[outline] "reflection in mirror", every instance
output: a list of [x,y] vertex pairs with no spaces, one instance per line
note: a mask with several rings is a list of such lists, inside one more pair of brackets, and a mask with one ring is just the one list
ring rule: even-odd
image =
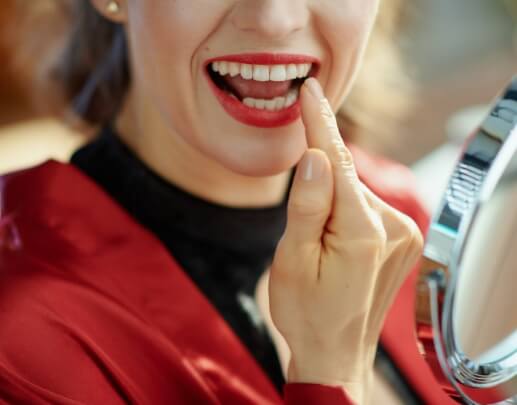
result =
[[461,265],[463,270],[459,275],[456,293],[456,300],[453,312],[453,325],[458,347],[467,357],[483,363],[497,361],[516,348],[508,347],[517,337],[512,335],[517,334],[517,305],[516,300],[517,270],[517,155],[515,155],[489,200],[482,204],[475,222],[469,231],[469,235],[462,254]]

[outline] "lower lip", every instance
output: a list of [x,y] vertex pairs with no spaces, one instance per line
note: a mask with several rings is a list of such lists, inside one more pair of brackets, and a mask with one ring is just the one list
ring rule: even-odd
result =
[[207,72],[205,74],[212,90],[226,112],[236,120],[247,125],[264,128],[273,128],[287,125],[295,121],[300,117],[301,112],[299,97],[294,104],[287,108],[277,111],[262,110],[246,106],[238,100],[219,88],[210,77]]

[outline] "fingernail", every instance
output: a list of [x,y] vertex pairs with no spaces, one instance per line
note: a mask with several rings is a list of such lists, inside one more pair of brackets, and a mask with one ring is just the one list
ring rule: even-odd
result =
[[311,94],[319,100],[320,100],[326,97],[325,96],[321,87],[321,86],[318,81],[314,78],[310,78],[306,80],[305,79],[304,85],[306,85],[309,90],[310,90]]
[[324,160],[314,154],[309,153],[304,156],[300,165],[300,168],[302,175],[303,180],[307,181],[311,181],[316,180],[320,178],[323,172],[324,168]]

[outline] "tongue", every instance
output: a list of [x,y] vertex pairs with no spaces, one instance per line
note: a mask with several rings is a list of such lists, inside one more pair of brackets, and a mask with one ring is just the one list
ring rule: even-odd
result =
[[273,99],[273,98],[286,95],[292,84],[292,80],[277,82],[272,81],[262,82],[251,80],[246,80],[239,76],[231,77],[227,75],[223,77],[225,81],[236,94],[238,96],[242,99],[249,97],[260,99]]

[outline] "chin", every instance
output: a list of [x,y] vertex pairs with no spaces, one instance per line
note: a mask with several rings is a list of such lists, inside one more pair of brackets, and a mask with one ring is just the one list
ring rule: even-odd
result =
[[218,161],[227,169],[233,172],[244,176],[255,177],[267,177],[281,174],[293,168],[300,160],[307,147],[303,145],[297,149],[291,148],[284,151],[275,150],[273,154],[271,151],[265,151],[252,153],[228,154],[227,150],[225,154],[213,157]]

